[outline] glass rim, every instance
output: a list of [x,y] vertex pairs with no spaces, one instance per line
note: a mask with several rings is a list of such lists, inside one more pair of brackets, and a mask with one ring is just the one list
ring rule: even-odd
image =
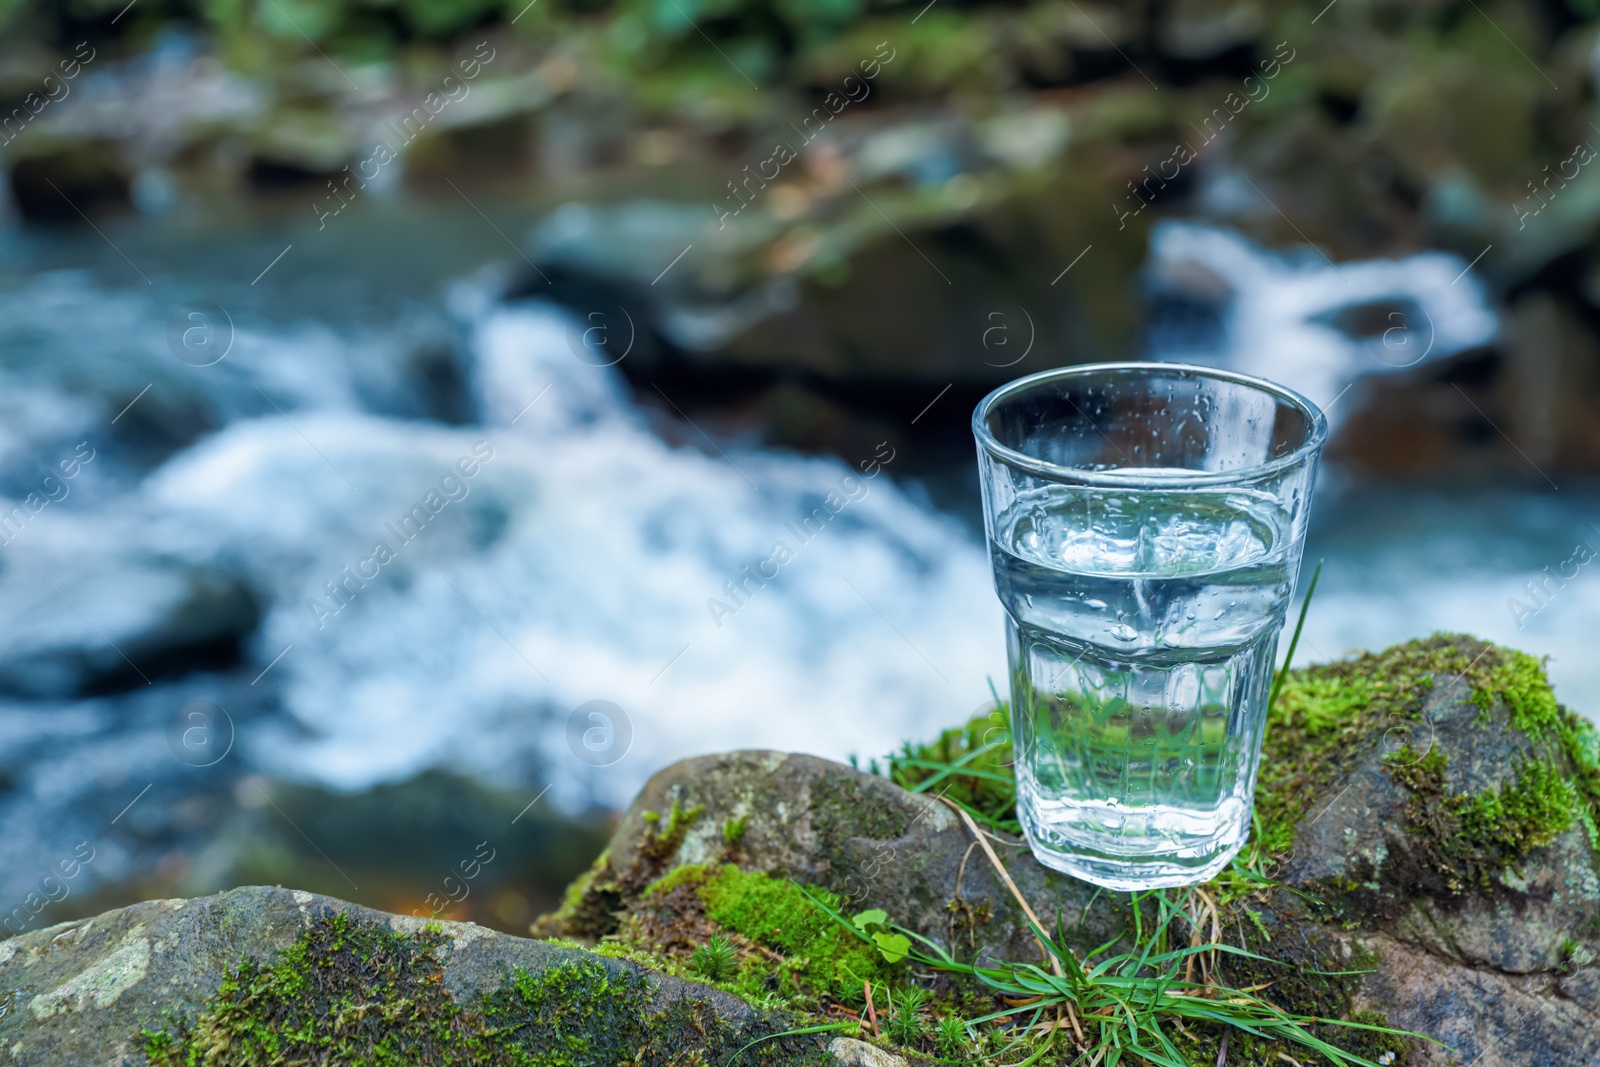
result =
[[1228,471],[1191,471],[1181,468],[1165,468],[1158,480],[1163,487],[1221,485],[1252,481],[1302,464],[1315,457],[1325,443],[1329,427],[1323,410],[1299,392],[1266,379],[1223,369],[1173,362],[1125,361],[1080,364],[1043,371],[1013,380],[993,390],[978,403],[972,417],[972,430],[980,448],[997,461],[1047,479],[1089,485],[1126,488],[1150,487],[1152,479],[1148,468],[1132,474],[1063,466],[1002,445],[987,426],[987,416],[1000,403],[1042,385],[1094,373],[1169,372],[1224,381],[1245,386],[1273,396],[1304,414],[1311,426],[1306,441],[1291,452],[1256,465]]

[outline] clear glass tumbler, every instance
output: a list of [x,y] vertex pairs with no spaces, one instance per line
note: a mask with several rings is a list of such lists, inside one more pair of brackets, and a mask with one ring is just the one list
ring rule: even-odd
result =
[[1309,400],[1270,382],[1224,371],[1173,364],[1120,363],[1077,366],[1024,377],[987,395],[974,413],[988,539],[997,591],[1006,611],[1019,818],[1035,856],[1050,867],[1113,890],[1139,890],[1201,882],[1221,870],[1247,839],[1277,640],[1298,574],[1315,469],[1326,434],[1326,418]]

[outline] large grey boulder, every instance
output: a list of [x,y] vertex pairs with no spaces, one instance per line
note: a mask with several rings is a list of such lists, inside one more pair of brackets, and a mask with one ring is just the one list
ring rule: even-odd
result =
[[[515,937],[476,926],[383,913],[300,891],[252,886],[205,898],[152,901],[0,941],[0,1044],[6,1062],[36,1067],[178,1063],[177,1049],[199,1048],[208,1064],[279,1063],[250,1043],[261,1029],[276,1029],[285,1055],[314,1047],[286,1036],[296,1026],[309,1024],[330,1040],[314,1063],[509,1063],[514,1049],[530,1056],[564,1054],[570,1064],[613,1062],[624,1055],[656,1063],[697,1048],[713,1056],[784,1028],[730,993],[649,972],[636,963],[601,957],[573,947]],[[243,992],[220,997],[232,1013],[214,1012],[195,1026],[230,978]],[[826,1057],[814,1037],[790,1059]],[[369,1020],[350,1018],[364,1006],[379,1013]]]

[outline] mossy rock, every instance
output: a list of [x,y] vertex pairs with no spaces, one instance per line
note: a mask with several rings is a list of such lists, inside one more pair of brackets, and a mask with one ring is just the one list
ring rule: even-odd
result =
[[[854,911],[881,907],[902,924],[944,941],[960,940],[997,958],[1035,958],[1039,953],[1021,912],[949,807],[930,796],[910,793],[882,778],[809,755],[750,751],[693,758],[668,767],[650,780],[624,816],[597,868],[583,877],[561,910],[534,923],[535,934],[594,940],[616,933],[622,918],[650,885],[675,867],[732,863],[824,889]],[[1105,940],[1122,928],[1114,908],[1088,908],[1096,888],[1036,864],[1019,841],[999,847],[1025,897],[1059,907],[1069,924],[1083,921],[1084,936]],[[674,806],[704,809],[672,855],[662,856],[655,844],[659,813]],[[737,844],[729,844],[720,827],[741,818],[745,826]]]
[[[1357,1034],[1343,1043],[1374,1060],[1406,1064],[1524,1064],[1600,1062],[1600,952],[1600,883],[1592,834],[1600,781],[1593,727],[1558,705],[1537,659],[1463,637],[1442,635],[1359,658],[1293,672],[1269,723],[1258,803],[1260,862],[1281,888],[1252,892],[1225,873],[1214,886],[1227,939],[1283,963],[1228,962],[1227,977],[1238,986],[1268,983],[1279,1006],[1305,1015],[1372,1021],[1429,1035],[1450,1048]],[[841,913],[875,908],[967,959],[1039,959],[1020,910],[951,808],[925,793],[908,792],[882,777],[799,754],[739,752],[686,760],[655,775],[621,822],[604,857],[537,932],[610,941],[690,965],[690,945],[720,931],[766,975],[758,953],[782,950],[743,920],[713,916],[702,895],[682,892],[720,869],[762,874],[824,892]],[[1059,913],[1069,943],[1080,953],[1127,932],[1128,903],[1038,865],[1017,839],[997,832],[994,845],[1023,895],[1050,921]],[[947,761],[995,732],[987,720],[910,754]],[[675,810],[697,814],[668,852],[657,832]],[[957,776],[945,783],[1003,822],[996,794],[975,793]],[[1236,1035],[1230,1062],[1283,1061]],[[1198,1062],[1215,1062],[1218,1048],[1202,1039],[1190,1051]],[[826,990],[840,1004],[859,1011],[861,996]],[[990,770],[1007,762],[1003,751],[984,764]]]
[[1568,953],[1564,939],[1590,940],[1600,916],[1600,878],[1596,875],[1594,813],[1598,802],[1594,727],[1557,705],[1537,659],[1465,638],[1442,636],[1351,661],[1302,670],[1286,688],[1270,728],[1259,810],[1269,834],[1292,843],[1280,877],[1333,903],[1351,922],[1396,933],[1466,963],[1517,973],[1560,967]]
[[153,901],[0,941],[0,1044],[15,1064],[258,1065],[292,1063],[336,1063],[347,1067],[459,1065],[580,1065],[716,1062],[758,1039],[774,1063],[831,1063],[824,1044],[814,1036],[772,1037],[790,1028],[784,1016],[758,1010],[729,993],[576,948],[504,935],[472,925],[387,914],[299,891],[253,886],[199,899]]

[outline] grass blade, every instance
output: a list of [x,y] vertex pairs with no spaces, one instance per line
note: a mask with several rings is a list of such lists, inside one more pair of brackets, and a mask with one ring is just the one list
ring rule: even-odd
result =
[[1325,561],[1319,560],[1314,571],[1301,607],[1297,622],[1284,664],[1275,677],[1269,695],[1267,710],[1269,714],[1275,705],[1278,695],[1290,669],[1313,596]]
[[724,1067],[732,1063],[750,1049],[764,1042],[778,1039],[783,1037],[828,1032],[834,1032],[858,1028],[858,1024],[841,1022],[794,1029],[763,1036],[748,1043],[729,1056],[724,1062]]
[[908,791],[914,793],[922,793],[952,774],[959,774],[969,777],[991,781],[1011,787],[1015,780],[1013,776],[985,770],[967,768],[966,763],[1003,746],[1004,742],[992,742],[974,750],[953,763],[944,763],[912,757],[892,757],[895,765],[935,770],[940,772],[912,786]]

